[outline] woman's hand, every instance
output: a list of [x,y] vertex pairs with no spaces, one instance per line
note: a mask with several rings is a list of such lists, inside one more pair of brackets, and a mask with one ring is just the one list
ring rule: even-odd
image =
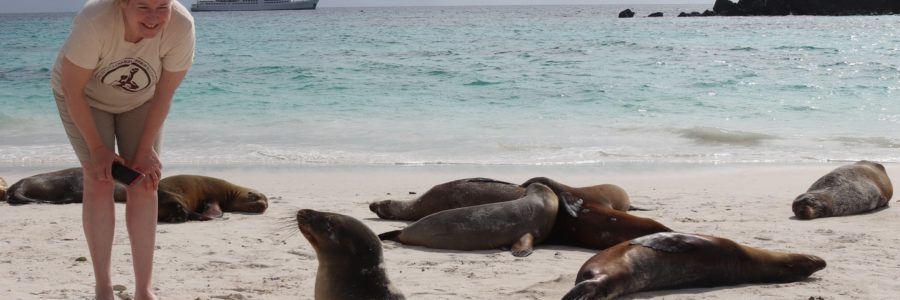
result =
[[138,151],[134,161],[130,167],[146,176],[139,184],[143,184],[148,189],[156,190],[158,188],[158,184],[161,178],[162,164],[156,151],[152,149],[145,151]]
[[90,149],[90,161],[83,165],[84,171],[84,175],[101,182],[109,182],[113,180],[111,173],[111,169],[113,162],[117,161],[121,163],[125,161],[109,148],[104,145],[100,145]]

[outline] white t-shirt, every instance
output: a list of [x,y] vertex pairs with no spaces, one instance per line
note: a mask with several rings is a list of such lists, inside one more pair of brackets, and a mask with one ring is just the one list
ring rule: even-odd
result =
[[53,90],[60,95],[65,95],[61,83],[61,68],[64,57],[79,67],[94,70],[85,90],[86,99],[90,106],[111,113],[120,113],[134,109],[152,98],[162,70],[177,72],[187,70],[193,62],[195,39],[193,19],[188,10],[176,0],[171,2],[171,16],[165,28],[152,39],[144,39],[135,44],[125,40],[125,25],[121,8],[115,0],[89,0],[75,18],[72,30],[57,58],[53,71],[51,82]]

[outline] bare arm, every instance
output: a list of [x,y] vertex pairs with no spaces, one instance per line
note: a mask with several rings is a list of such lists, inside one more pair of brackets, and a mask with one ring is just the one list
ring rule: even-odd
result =
[[131,165],[138,171],[146,174],[151,179],[148,183],[156,187],[160,179],[162,166],[157,154],[152,148],[158,136],[164,122],[169,112],[175,91],[182,81],[187,73],[187,70],[178,72],[171,72],[163,70],[158,83],[157,83],[154,96],[151,98],[149,112],[146,120],[144,130],[141,136],[135,156],[135,160]]
[[61,83],[65,96],[65,102],[69,115],[85,141],[90,153],[90,160],[83,165],[87,174],[91,174],[96,178],[102,181],[111,181],[110,169],[112,162],[122,160],[113,151],[103,143],[93,117],[91,109],[85,98],[84,90],[94,70],[79,67],[65,57],[61,69]]

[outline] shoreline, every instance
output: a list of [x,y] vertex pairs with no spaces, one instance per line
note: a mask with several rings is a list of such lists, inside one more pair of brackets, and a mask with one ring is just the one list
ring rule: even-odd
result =
[[[734,298],[793,299],[820,297],[827,299],[889,299],[900,286],[890,275],[900,271],[900,260],[890,246],[900,243],[900,211],[890,208],[868,214],[803,221],[794,219],[789,203],[821,176],[843,163],[778,165],[711,165],[692,168],[651,168],[638,164],[629,169],[604,167],[428,166],[271,167],[173,166],[166,169],[167,175],[196,174],[217,177],[264,192],[270,198],[270,209],[262,215],[227,213],[221,220],[159,225],[154,280],[160,299],[312,299],[317,263],[314,250],[298,231],[292,217],[297,209],[306,208],[345,214],[360,220],[377,233],[404,227],[406,222],[381,220],[368,210],[368,202],[390,198],[411,199],[442,182],[469,177],[487,177],[517,183],[535,176],[547,176],[575,187],[610,182],[626,189],[634,205],[651,210],[629,213],[654,219],[678,231],[715,235],[758,248],[818,255],[827,261],[828,267],[802,282],[657,291],[630,295],[635,298],[696,299]],[[462,251],[430,249],[385,242],[383,246],[387,275],[409,299],[558,299],[573,286],[575,275],[582,263],[598,251],[564,246],[538,245],[531,257],[517,258],[502,250]],[[80,204],[11,206],[0,202],[0,233],[0,274],[0,299],[90,299],[93,288],[90,262],[77,262],[78,257],[89,257],[80,225]],[[129,245],[124,224],[124,204],[116,204],[117,224],[113,252],[113,283],[126,286],[126,293],[133,290]],[[0,175],[11,185],[24,174],[38,174],[40,168],[0,168]],[[897,164],[886,164],[889,175],[898,174]]]

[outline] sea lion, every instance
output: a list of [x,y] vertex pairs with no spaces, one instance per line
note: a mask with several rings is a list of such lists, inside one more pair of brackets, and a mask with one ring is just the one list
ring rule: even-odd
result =
[[0,178],[0,201],[5,201],[6,197],[7,184],[5,180],[1,177]]
[[513,200],[520,198],[525,194],[525,189],[514,184],[486,178],[468,178],[447,182],[433,187],[416,199],[407,201],[393,200],[383,200],[369,204],[370,210],[378,215],[381,219],[415,221],[433,213],[450,209]]
[[299,229],[316,251],[319,264],[316,276],[314,298],[318,300],[344,299],[377,300],[397,300],[405,298],[391,283],[386,274],[384,267],[381,242],[370,229],[357,219],[345,215],[302,209],[297,212],[296,217]]
[[597,254],[586,261],[577,274],[576,285],[564,296],[562,300],[589,299],[611,299],[627,294],[643,291],[696,287],[709,287],[750,283],[784,283],[802,280],[826,266],[826,262],[817,256],[771,251],[741,245],[727,239],[710,236],[672,232],[665,232],[650,235],[621,243]]
[[197,175],[175,175],[160,180],[158,192],[158,203],[159,207],[158,220],[162,222],[178,223],[190,220],[208,220],[222,216],[224,212],[238,212],[263,213],[268,207],[267,196],[255,190],[237,185],[221,179]]
[[659,232],[669,232],[673,230],[651,219],[635,216],[621,211],[615,210],[599,202],[588,202],[572,197],[560,197],[560,201],[575,201],[571,203],[561,203],[562,207],[567,209],[560,209],[550,237],[544,243],[581,247],[599,250],[606,249],[622,242],[643,236]]
[[390,231],[379,235],[380,240],[394,240],[405,244],[423,246],[431,248],[462,250],[475,250],[494,249],[510,246],[513,255],[519,257],[531,255],[534,245],[543,241],[549,234],[554,224],[559,206],[558,196],[544,184],[536,183],[527,187],[525,195],[521,198],[514,200],[446,210],[429,215],[401,230]]
[[[79,203],[83,203],[83,171],[80,167],[39,174],[24,178],[13,184],[7,191],[6,201],[11,204],[16,205],[34,203],[43,203],[58,204]],[[117,202],[125,202],[126,196],[126,191],[123,185],[116,183],[114,193],[114,200]]]
[[792,205],[792,209],[796,217],[800,219],[811,219],[824,217],[848,215],[861,213],[888,206],[893,190],[884,166],[878,163],[863,160],[852,164],[839,167],[814,182],[807,192],[796,197]]
[[613,184],[603,184],[577,188],[568,186],[546,177],[536,177],[528,180],[521,185],[524,187],[536,182],[541,183],[549,187],[558,194],[565,191],[571,193],[574,197],[582,199],[586,202],[595,202],[600,203],[619,211],[627,211],[631,208],[630,203],[630,199],[625,190],[618,186]]

